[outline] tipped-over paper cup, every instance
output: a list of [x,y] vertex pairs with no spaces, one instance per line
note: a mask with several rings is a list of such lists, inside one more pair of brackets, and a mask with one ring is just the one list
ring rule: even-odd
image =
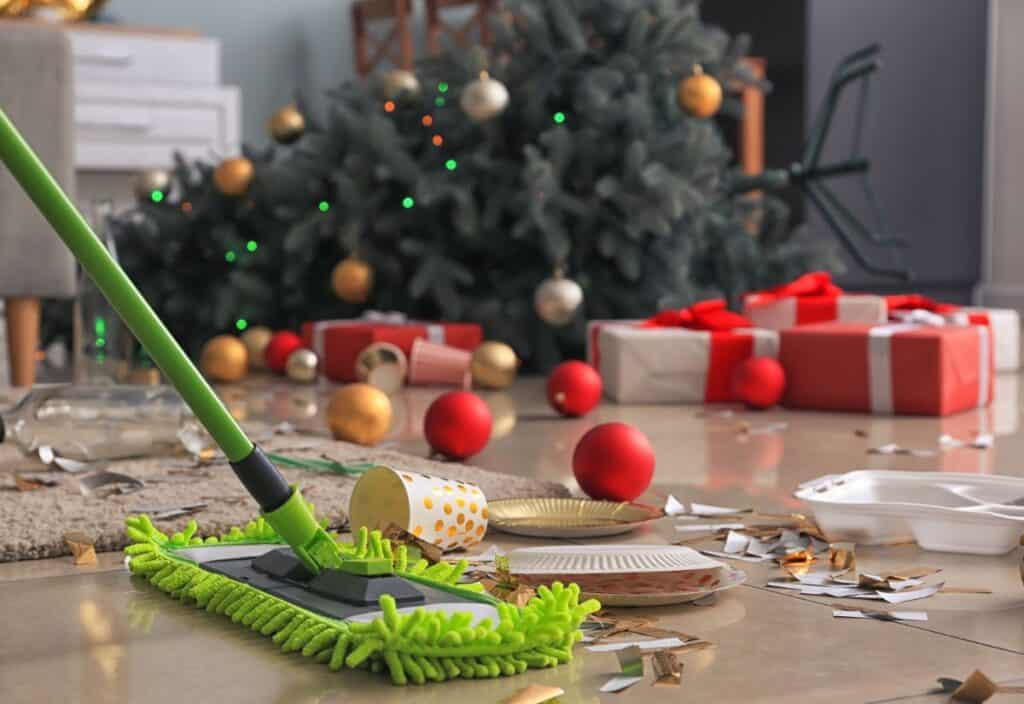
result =
[[378,466],[366,472],[355,485],[350,502],[349,516],[350,524],[355,531],[362,526],[383,530],[393,523],[420,538],[448,550],[475,545],[481,541],[487,530],[488,518],[487,500],[482,491],[474,485],[449,479]]
[[453,385],[468,388],[471,383],[471,367],[472,353],[455,347],[433,343],[417,338],[413,343],[409,359],[408,383],[418,385]]

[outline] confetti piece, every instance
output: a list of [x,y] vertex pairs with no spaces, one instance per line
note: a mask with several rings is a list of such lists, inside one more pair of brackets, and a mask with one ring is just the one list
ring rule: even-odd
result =
[[927,612],[899,611],[891,611],[841,610],[838,609],[833,611],[834,618],[851,618],[885,620],[908,621],[928,621]]
[[562,688],[538,684],[532,684],[524,689],[519,691],[507,699],[502,700],[504,704],[542,704],[555,698],[564,695],[564,690]]
[[671,494],[667,497],[664,509],[664,513],[669,516],[673,516],[682,515],[687,513],[685,506],[672,495]]

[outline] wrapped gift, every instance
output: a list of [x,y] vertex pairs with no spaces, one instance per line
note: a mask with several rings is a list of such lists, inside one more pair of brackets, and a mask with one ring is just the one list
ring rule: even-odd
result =
[[798,325],[833,321],[852,323],[882,323],[888,320],[885,297],[875,295],[846,293],[832,282],[830,274],[826,272],[813,272],[800,277],[792,282],[767,290],[748,293],[743,297],[744,313],[755,327],[778,330]]
[[479,325],[467,323],[432,323],[407,320],[403,315],[394,313],[384,314],[375,313],[361,319],[328,320],[305,323],[302,328],[303,342],[319,356],[322,373],[329,379],[341,382],[356,381],[355,363],[359,353],[369,345],[376,342],[387,342],[398,346],[408,357],[411,353],[414,340],[423,339],[469,351],[474,350],[482,341],[482,330]]
[[631,324],[618,321],[592,327],[597,337],[591,351],[601,375],[607,395],[617,402],[631,403],[686,402],[722,402],[734,400],[731,390],[731,378],[736,365],[752,356],[777,356],[778,334],[773,331],[751,329],[749,320],[727,309],[724,301],[714,299],[680,311],[666,311],[646,321]]
[[942,416],[990,404],[992,394],[992,359],[988,328],[984,326],[946,325],[940,316],[935,320],[876,325],[828,323],[789,328],[781,332],[779,358],[786,372],[787,383],[785,404],[791,407],[824,410]]
[[913,310],[925,310],[941,314],[951,322],[961,324],[987,325],[990,329],[994,356],[995,371],[1017,371],[1020,367],[1020,322],[1019,315],[1016,310],[979,307],[962,307],[957,305],[941,303],[927,297],[916,294],[886,296],[886,300],[890,318],[899,319],[901,315]]

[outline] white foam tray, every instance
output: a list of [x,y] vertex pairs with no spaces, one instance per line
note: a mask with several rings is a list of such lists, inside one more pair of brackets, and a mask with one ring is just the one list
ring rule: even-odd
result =
[[827,475],[800,485],[794,495],[811,505],[817,523],[830,539],[850,541],[865,545],[879,544],[912,536],[922,549],[937,551],[987,555],[1005,554],[1019,544],[1024,528],[1024,478],[937,472],[912,472],[862,470],[836,475]]

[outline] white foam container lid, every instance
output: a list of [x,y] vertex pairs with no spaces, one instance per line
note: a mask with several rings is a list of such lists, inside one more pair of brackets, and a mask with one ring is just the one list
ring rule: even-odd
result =
[[1019,544],[1024,528],[1024,478],[956,473],[860,470],[843,474],[827,475],[800,485],[794,495],[810,504],[819,527],[832,540],[851,541],[865,545],[879,544],[912,536],[921,548],[936,551],[988,555],[1005,554]]

